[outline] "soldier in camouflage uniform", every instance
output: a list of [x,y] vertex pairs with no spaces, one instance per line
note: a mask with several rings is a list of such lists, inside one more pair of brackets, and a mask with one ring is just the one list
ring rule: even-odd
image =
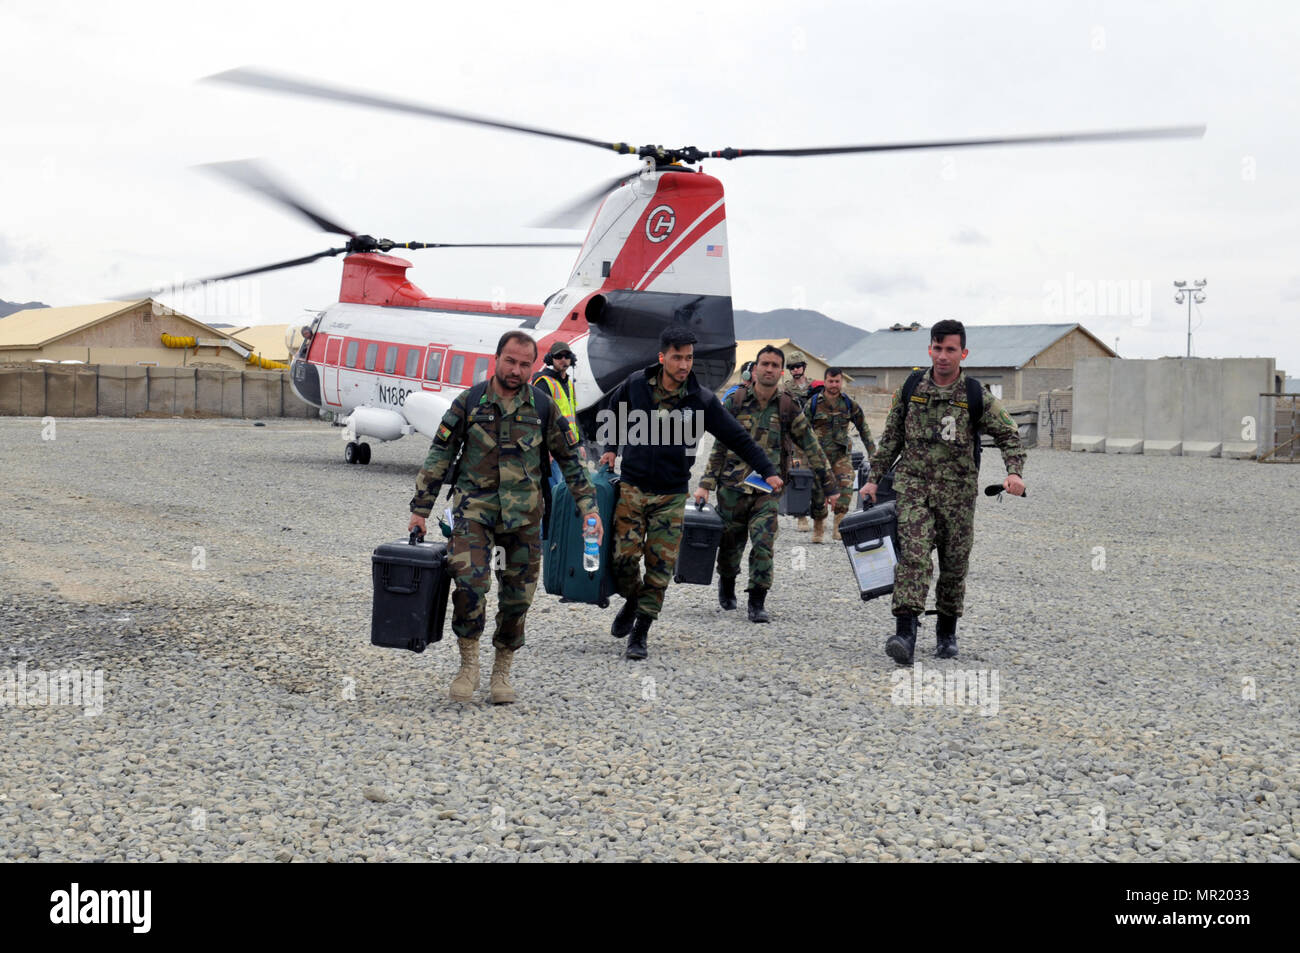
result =
[[[631,375],[609,396],[608,408],[598,413],[598,440],[604,448],[600,463],[613,467],[620,446],[623,454],[618,499],[613,522],[615,535],[612,569],[616,591],[626,600],[611,626],[611,635],[629,638],[625,657],[631,660],[647,658],[647,631],[662,609],[664,594],[674,571],[681,539],[691,462],[702,433],[707,431],[739,455],[777,491],[783,486],[775,466],[710,390],[701,386],[691,371],[696,337],[689,328],[673,324],[660,335],[659,363]],[[674,418],[681,424],[674,432],[671,422]],[[641,559],[645,560],[645,576],[641,575]]]
[[[752,541],[749,563],[748,617],[751,622],[766,623],[770,618],[764,604],[773,579],[773,549],[778,527],[778,496],[744,484],[752,469],[719,443],[715,445],[695,495],[698,504],[707,503],[709,492],[717,487],[719,513],[725,524],[718,555],[719,603],[725,611],[737,608],[735,585],[747,537]],[[736,390],[723,402],[773,463],[781,467],[787,441],[799,450],[811,464],[833,504],[839,494],[829,464],[804,415],[790,397],[776,393],[783,367],[784,353],[770,344],[759,351],[752,371],[753,385]]]
[[934,366],[918,382],[910,399],[904,403],[902,387],[896,393],[868,479],[861,492],[875,500],[878,478],[898,459],[893,487],[897,493],[899,553],[893,595],[896,633],[888,639],[885,652],[899,664],[912,664],[919,615],[924,611],[931,573],[931,550],[939,550],[939,572],[935,600],[938,613],[937,657],[957,657],[956,623],[963,610],[966,572],[973,541],[974,510],[979,483],[973,449],[981,431],[990,434],[1001,452],[1008,474],[1003,484],[1006,491],[1019,496],[1025,491],[1021,476],[1026,458],[1018,430],[998,399],[984,386],[982,418],[972,427],[966,380],[959,363],[967,357],[965,328],[959,321],[943,320],[932,326],[929,352]]
[[[811,392],[811,383],[806,376],[807,361],[803,352],[794,349],[788,357],[787,369],[791,377],[782,385],[781,392],[794,399],[801,410],[805,407]],[[803,468],[807,462],[796,452],[789,462],[790,468]],[[809,529],[808,517],[803,515],[796,518],[796,529],[801,532]],[[815,483],[814,484],[814,495],[819,491]]]
[[[860,404],[842,392],[843,372],[840,367],[831,367],[826,370],[823,390],[812,395],[805,409],[817,438],[831,465],[841,494],[837,503],[833,505],[834,519],[833,539],[840,540],[839,526],[848,510],[854,476],[850,424],[856,428],[869,456],[874,455],[875,447]],[[810,510],[814,521],[812,543],[823,543],[824,521],[827,511],[827,503],[819,487],[815,484]]]
[[[453,489],[453,523],[447,568],[455,580],[452,627],[460,649],[461,667],[451,684],[450,695],[454,701],[470,702],[479,684],[479,640],[485,626],[486,600],[492,570],[496,569],[499,605],[493,639],[496,652],[489,686],[493,703],[510,703],[517,699],[508,677],[514,653],[524,644],[524,619],[533,599],[541,555],[540,534],[544,504],[543,442],[560,467],[583,514],[596,516],[598,532],[603,534],[592,485],[576,457],[577,435],[544,390],[528,385],[530,369],[537,356],[536,342],[523,331],[510,331],[499,339],[494,377],[483,387],[461,391],[445,414],[417,480],[410,527],[423,533],[444,479],[461,453]],[[468,398],[480,392],[472,407]],[[550,417],[543,434],[543,417]]]

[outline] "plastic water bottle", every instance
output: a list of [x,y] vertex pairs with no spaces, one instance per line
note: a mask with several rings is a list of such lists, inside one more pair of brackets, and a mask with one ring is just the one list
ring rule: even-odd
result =
[[583,535],[583,562],[584,570],[588,572],[597,572],[600,568],[600,545],[598,541],[595,516],[589,516],[586,520]]

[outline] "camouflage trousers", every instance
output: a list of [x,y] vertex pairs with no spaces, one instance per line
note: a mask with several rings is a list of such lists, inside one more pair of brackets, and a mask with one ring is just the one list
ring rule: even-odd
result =
[[[834,513],[842,515],[848,512],[852,499],[852,489],[854,474],[850,453],[844,451],[835,455],[828,452],[827,456],[840,491],[840,495],[834,507]],[[827,514],[826,498],[824,490],[820,482],[814,479],[810,514],[815,519],[824,519]]]
[[540,528],[534,524],[515,531],[508,531],[461,518],[453,531],[449,546],[448,570],[454,581],[452,630],[458,638],[479,639],[484,631],[487,599],[492,573],[495,569],[498,586],[498,602],[493,643],[496,648],[515,650],[523,646],[525,616],[533,600],[541,557]]
[[725,525],[719,548],[717,566],[720,577],[734,579],[738,574],[747,536],[752,542],[749,559],[748,589],[771,590],[773,579],[774,546],[778,528],[779,499],[775,494],[749,493],[737,488],[722,486],[717,491],[718,502],[717,510]]
[[[635,600],[638,611],[656,619],[662,608],[665,593],[674,571],[681,542],[686,494],[650,494],[626,483],[621,483],[613,520],[614,546],[611,564],[615,591],[626,599]],[[641,562],[644,557],[645,575],[641,577]]]
[[894,486],[897,493],[899,549],[892,603],[894,615],[924,612],[932,571],[931,551],[938,550],[939,575],[935,590],[935,608],[943,614],[960,616],[963,610],[966,576],[972,545],[977,484],[973,481],[928,480],[900,473],[896,476]]

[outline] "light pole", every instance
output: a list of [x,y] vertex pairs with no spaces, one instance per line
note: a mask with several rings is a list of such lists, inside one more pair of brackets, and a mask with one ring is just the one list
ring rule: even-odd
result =
[[1190,288],[1186,281],[1175,281],[1174,286],[1177,290],[1175,297],[1175,303],[1182,304],[1185,299],[1188,307],[1187,357],[1191,358],[1191,311],[1193,302],[1202,304],[1206,299],[1203,289],[1207,283],[1206,279],[1194,280]]

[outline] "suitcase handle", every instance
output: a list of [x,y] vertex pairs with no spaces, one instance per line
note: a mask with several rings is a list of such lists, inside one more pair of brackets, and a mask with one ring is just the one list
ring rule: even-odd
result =
[[877,549],[882,548],[884,544],[884,537],[881,537],[872,542],[854,544],[855,551],[860,552],[866,552]]
[[[388,580],[389,576],[389,569],[388,565],[383,565],[383,585],[384,591],[404,595],[408,595],[416,593],[420,587],[420,566],[413,567],[411,586],[401,586],[391,585]],[[417,534],[412,533],[412,538]]]
[[424,541],[425,537],[425,533],[417,529],[413,529],[410,534],[409,543],[411,545],[416,545],[416,544]]

